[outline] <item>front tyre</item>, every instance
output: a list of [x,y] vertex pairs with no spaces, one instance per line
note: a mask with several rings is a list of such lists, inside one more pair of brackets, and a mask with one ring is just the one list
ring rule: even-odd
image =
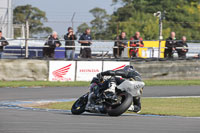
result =
[[71,109],[72,114],[77,115],[78,115],[82,114],[85,110],[86,104],[87,106],[88,97],[88,93],[84,95],[77,100],[73,105]]
[[126,92],[121,92],[123,93],[119,93],[118,96],[119,97],[121,97],[121,104],[117,106],[112,106],[108,107],[107,111],[109,116],[118,116],[122,114],[129,108],[132,103],[132,98],[131,94],[130,94]]

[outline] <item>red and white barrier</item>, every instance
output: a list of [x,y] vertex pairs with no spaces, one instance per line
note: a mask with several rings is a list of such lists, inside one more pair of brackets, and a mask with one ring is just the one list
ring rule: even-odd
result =
[[123,69],[126,65],[130,65],[130,62],[126,62],[120,61],[119,62],[117,61],[113,62],[115,61],[104,61],[103,66],[103,71],[110,70],[116,70]]
[[120,61],[122,62],[114,61],[76,61],[78,62],[72,61],[50,61],[49,64],[49,81],[91,81],[93,77],[94,77],[99,73],[103,71],[110,70],[116,70],[123,69],[126,65],[130,65],[130,62],[126,62]]
[[95,77],[98,73],[102,72],[102,61],[78,61],[77,63],[76,76],[77,74],[76,79],[78,81],[91,81],[93,77]]
[[75,81],[75,61],[49,61],[49,81]]

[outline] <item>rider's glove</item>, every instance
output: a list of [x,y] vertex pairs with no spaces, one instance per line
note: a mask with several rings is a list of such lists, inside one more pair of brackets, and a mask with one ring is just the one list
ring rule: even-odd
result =
[[98,78],[101,83],[103,79],[103,77],[101,73],[100,72],[98,75],[97,73],[97,78]]
[[97,78],[102,78],[102,77],[101,73],[98,73],[97,76]]

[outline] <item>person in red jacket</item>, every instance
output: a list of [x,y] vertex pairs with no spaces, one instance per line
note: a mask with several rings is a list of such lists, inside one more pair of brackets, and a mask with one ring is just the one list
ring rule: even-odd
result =
[[140,37],[140,32],[137,32],[136,31],[135,36],[131,37],[130,40],[130,47],[132,47],[129,52],[131,57],[138,57],[138,47],[144,47],[144,45],[142,37]]

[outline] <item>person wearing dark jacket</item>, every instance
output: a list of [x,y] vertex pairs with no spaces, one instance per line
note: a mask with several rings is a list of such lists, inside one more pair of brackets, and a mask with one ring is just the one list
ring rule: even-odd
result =
[[0,60],[2,57],[3,51],[3,47],[9,44],[6,40],[2,35],[2,31],[0,31]]
[[79,39],[79,44],[80,42],[82,47],[83,46],[83,48],[81,48],[80,52],[80,56],[83,58],[91,58],[91,50],[90,45],[91,47],[92,41],[91,43],[92,38],[90,34],[91,30],[88,28],[84,31],[86,32],[82,34]]
[[49,36],[47,42],[45,43],[45,47],[43,49],[43,56],[47,58],[54,58],[55,52],[56,51],[54,51],[56,47],[60,47],[61,45],[61,44],[58,38],[57,32],[53,31],[55,32],[51,33],[53,34]]
[[121,34],[115,38],[115,42],[114,47],[116,48],[113,49],[113,53],[115,58],[121,57],[122,53],[123,50],[124,52],[124,48],[127,47],[128,41],[127,43],[126,33],[125,32],[121,32]]
[[[77,38],[74,34],[73,32],[73,28],[71,27],[68,28],[68,33],[64,36],[65,42],[65,46],[67,46],[65,49],[66,49],[66,58],[70,60],[70,59],[74,59],[75,57],[75,44],[74,40],[78,39]],[[71,46],[73,47],[68,47]]]
[[129,39],[131,40],[130,43],[130,47],[132,47],[129,52],[131,58],[132,57],[138,57],[138,51],[139,51],[138,47],[144,47],[144,45],[142,37],[140,37],[140,32],[136,32],[135,35],[136,36],[134,36]]
[[164,58],[173,58],[173,56],[176,46],[177,41],[176,40],[175,36],[175,32],[171,32],[171,33],[170,37],[166,40],[165,48],[166,46],[164,53]]
[[176,50],[178,54],[179,59],[180,58],[184,58],[182,59],[186,58],[186,54],[188,51],[188,46],[186,42],[186,38],[187,37],[183,36],[181,41],[177,42],[176,48],[177,46]]

